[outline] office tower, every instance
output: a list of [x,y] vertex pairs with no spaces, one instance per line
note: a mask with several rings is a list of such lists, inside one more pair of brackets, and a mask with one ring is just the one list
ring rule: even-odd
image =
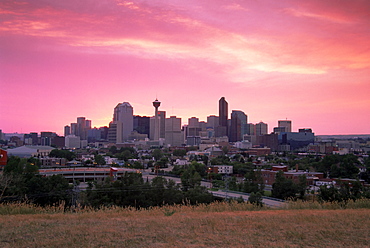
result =
[[93,128],[89,130],[88,131],[88,138],[87,136],[88,143],[96,142],[97,141],[101,140],[101,130],[97,128]]
[[77,123],[71,123],[70,126],[70,134],[77,135]]
[[193,117],[192,117],[188,119],[188,126],[191,127],[199,127],[199,118]]
[[108,138],[108,134],[109,128],[106,126],[102,127],[99,128],[99,129],[101,132],[101,140],[107,140]]
[[202,131],[206,131],[207,129],[207,123],[204,121],[200,121],[199,123],[199,127],[201,130]]
[[[279,120],[278,123],[278,127],[281,128],[285,128],[285,131],[283,132],[292,132],[292,124],[291,120]],[[281,129],[280,129],[278,130],[283,130]]]
[[220,126],[216,127],[216,137],[228,136],[228,104],[224,97],[221,97],[219,101],[219,125]]
[[133,124],[133,130],[134,130],[141,134],[147,134],[149,138],[150,130],[150,117],[144,116],[134,116],[133,119],[134,123]]
[[219,124],[219,117],[214,115],[210,115],[212,116],[208,116],[207,119],[207,128],[210,128],[215,129]]
[[283,132],[286,132],[286,127],[274,127],[273,130],[273,132],[279,134]]
[[71,127],[67,125],[64,127],[64,136],[70,135],[71,133]]
[[154,121],[153,126],[153,135],[151,135],[152,139],[155,140],[159,140],[160,136],[160,131],[159,114],[158,109],[160,106],[161,102],[157,99],[153,102],[153,106],[155,109]]
[[86,122],[86,118],[84,117],[77,117],[77,131],[76,136],[79,136],[81,140],[85,140],[87,139]]
[[39,144],[38,133],[32,132],[29,134],[32,140],[32,145],[37,145]]
[[117,123],[114,123],[113,121],[109,123],[109,126],[107,134],[107,138],[108,142],[113,143],[120,143],[122,142],[117,142]]
[[[91,129],[91,120],[88,120],[84,117],[77,117],[76,129],[74,133],[72,131],[72,127],[71,128],[71,134],[75,134],[75,135],[80,137],[81,140],[87,140],[88,132],[89,129]],[[71,122],[71,127],[72,125],[72,123]]]
[[41,145],[44,146],[51,146],[53,142],[52,143],[53,138],[57,136],[56,133],[52,132],[41,132]]
[[91,120],[87,120],[86,118],[86,125],[85,126],[87,130],[91,129],[92,127],[92,121]]
[[113,123],[116,124],[116,143],[121,143],[127,140],[129,136],[133,130],[133,107],[127,102],[122,102],[124,103],[120,103],[114,108]]
[[265,123],[262,122],[258,123],[255,125],[256,129],[256,131],[255,135],[263,135],[268,133],[268,125]]
[[32,138],[30,134],[24,134],[24,140],[23,138],[24,144],[25,145],[32,145]]
[[185,134],[188,136],[199,136],[199,132],[201,131],[199,120],[199,118],[193,117],[192,117],[188,119],[187,133]]
[[159,123],[160,121],[159,130],[159,138],[163,138],[164,140],[165,136],[165,125],[166,115],[166,111],[158,111]]
[[247,134],[251,135],[255,135],[256,131],[256,129],[255,131],[256,127],[255,124],[251,123],[248,123],[247,126]]
[[181,118],[177,118],[176,116],[172,116],[169,118],[165,119],[165,142],[167,145],[174,146],[182,146],[183,142],[181,130]]
[[233,142],[242,141],[245,134],[247,134],[247,116],[243,111],[233,110],[231,114],[231,118],[230,135],[230,141]]
[[80,137],[75,135],[69,135],[65,137],[65,147],[71,149],[76,148],[80,148],[81,146]]
[[[34,133],[24,134],[24,144],[27,145],[37,145],[39,144],[38,133],[36,133],[32,132]],[[55,139],[57,135],[54,133],[56,135],[51,135],[50,138],[51,142],[53,138]],[[43,137],[45,137],[45,132],[43,132]],[[50,133],[52,132],[48,132],[46,133]],[[44,140],[43,142],[45,142]],[[40,140],[41,142],[41,139]]]

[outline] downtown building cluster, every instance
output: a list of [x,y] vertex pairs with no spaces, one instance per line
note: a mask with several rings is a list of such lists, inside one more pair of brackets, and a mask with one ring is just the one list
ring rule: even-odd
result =
[[274,127],[273,132],[269,133],[267,124],[262,122],[256,123],[248,123],[248,117],[242,110],[232,110],[229,118],[228,103],[224,97],[219,98],[219,116],[211,115],[207,117],[207,121],[201,121],[196,117],[192,117],[188,119],[187,125],[182,125],[182,119],[175,116],[166,117],[166,111],[160,110],[161,102],[156,99],[153,103],[154,111],[154,116],[142,116],[134,115],[134,108],[130,103],[126,102],[119,103],[114,109],[112,120],[108,126],[97,128],[91,128],[91,121],[83,117],[78,117],[76,123],[72,123],[64,127],[65,148],[78,148],[86,146],[90,143],[96,143],[102,145],[103,143],[124,144],[133,144],[141,146],[154,147],[172,147],[197,146],[201,149],[212,147],[222,142],[232,142],[234,146],[241,149],[262,148],[268,148],[272,151],[286,151],[302,149],[308,145],[314,143],[315,137],[311,129],[305,128],[299,129],[298,132],[292,132],[292,124],[291,120],[278,120],[278,127]]

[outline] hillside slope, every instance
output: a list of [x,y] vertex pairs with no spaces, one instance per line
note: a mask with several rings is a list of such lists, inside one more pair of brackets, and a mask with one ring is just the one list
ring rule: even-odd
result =
[[0,219],[0,247],[7,247],[303,247],[367,247],[370,243],[370,209],[318,210],[271,210],[249,211],[207,212],[187,211],[172,211],[164,209],[158,209],[154,211],[105,211],[86,213],[63,214],[3,215]]

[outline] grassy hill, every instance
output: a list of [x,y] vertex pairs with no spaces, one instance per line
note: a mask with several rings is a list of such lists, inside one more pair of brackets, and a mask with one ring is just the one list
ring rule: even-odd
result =
[[[339,205],[299,204],[292,204],[288,209],[272,210],[263,208],[258,210],[249,204],[223,203],[217,203],[195,207],[189,206],[170,206],[145,210],[113,208],[96,211],[89,209],[80,210],[73,213],[62,213],[57,207],[43,210],[30,206],[0,206],[0,242],[0,247],[369,247],[370,241],[370,217],[369,200],[352,208],[342,209]],[[28,212],[33,214],[18,214]]]

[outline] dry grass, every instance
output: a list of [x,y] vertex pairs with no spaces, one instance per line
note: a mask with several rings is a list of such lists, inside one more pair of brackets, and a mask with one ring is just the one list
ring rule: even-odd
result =
[[50,213],[36,214],[9,214],[0,216],[0,247],[369,247],[370,241],[370,209],[318,209],[269,210],[249,211],[254,209],[250,204],[237,204],[217,203],[209,205],[202,205],[198,207],[180,206],[141,210],[114,208],[97,211],[90,209],[85,209],[75,213],[61,213],[57,208],[46,210]]

